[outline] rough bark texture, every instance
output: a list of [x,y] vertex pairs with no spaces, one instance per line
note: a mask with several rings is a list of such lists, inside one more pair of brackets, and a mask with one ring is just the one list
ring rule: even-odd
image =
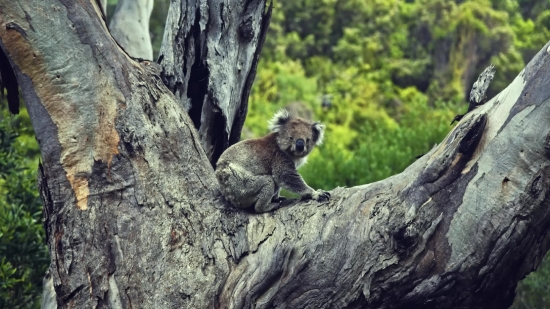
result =
[[[547,45],[501,94],[466,115],[444,141],[402,173],[379,182],[358,187],[333,189],[330,202],[289,201],[289,207],[259,215],[233,209],[220,197],[212,169],[182,98],[188,91],[174,94],[166,66],[134,61],[119,49],[99,16],[100,9],[96,1],[48,0],[0,0],[0,45],[16,74],[41,148],[43,163],[41,190],[45,203],[45,224],[52,261],[50,270],[60,308],[269,308],[502,308],[511,304],[517,281],[537,266],[550,245],[550,138],[548,125],[550,118],[550,54]],[[226,55],[201,64],[213,65],[226,71],[208,70],[207,87],[194,89],[214,102],[242,106],[244,93],[222,92],[224,82],[238,90],[239,62]],[[202,16],[203,12],[224,12],[215,0],[197,11],[174,1],[171,10],[183,9],[179,16]],[[199,22],[181,22],[181,44],[210,28]],[[202,82],[192,64],[183,66],[182,87]],[[232,9],[223,15],[211,15],[208,24],[226,23],[242,13]],[[187,59],[187,48],[179,46],[169,57]],[[215,54],[217,43],[205,36],[202,44]],[[263,18],[263,5],[254,15],[256,21]],[[254,57],[248,58],[249,80]],[[159,77],[162,69],[168,86]]]
[[161,75],[165,83],[188,112],[199,134],[201,143],[209,159],[213,165],[228,146],[240,140],[240,135],[247,111],[248,98],[255,74],[261,48],[264,41],[271,14],[271,6],[266,8],[266,0],[235,0],[223,1],[201,0],[174,0],[171,5],[168,14],[163,42],[158,61],[163,69]]
[[151,40],[149,32],[149,22],[151,13],[153,9],[154,0],[119,0],[109,26],[109,29],[113,37],[124,49],[132,57],[149,60],[153,60],[153,52]]

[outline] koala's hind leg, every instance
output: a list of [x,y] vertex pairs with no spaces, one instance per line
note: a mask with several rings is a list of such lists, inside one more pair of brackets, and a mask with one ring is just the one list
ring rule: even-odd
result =
[[254,208],[257,213],[269,212],[279,207],[279,203],[272,203],[272,200],[277,192],[276,191],[276,187],[272,177],[265,175],[263,176],[255,176],[255,187],[260,189],[258,192],[257,199]]
[[271,175],[253,175],[240,166],[233,164],[226,166],[220,166],[216,172],[217,177],[224,195],[233,205],[239,208],[247,208],[253,206],[256,212],[266,212],[276,208],[279,204],[269,205],[275,193],[275,185]]

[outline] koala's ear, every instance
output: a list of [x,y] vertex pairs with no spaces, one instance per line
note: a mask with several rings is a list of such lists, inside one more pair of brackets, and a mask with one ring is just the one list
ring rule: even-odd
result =
[[325,125],[324,125],[319,122],[314,122],[312,126],[313,132],[313,138],[316,145],[321,145],[323,142],[324,137]]
[[282,109],[278,111],[268,123],[268,127],[271,132],[279,132],[280,128],[289,121],[291,116],[289,112],[284,109]]

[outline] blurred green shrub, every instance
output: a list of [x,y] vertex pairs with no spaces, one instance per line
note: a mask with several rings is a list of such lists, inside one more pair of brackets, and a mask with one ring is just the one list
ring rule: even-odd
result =
[[4,108],[0,110],[0,308],[39,308],[42,288],[42,279],[49,264],[49,258],[42,221],[42,204],[38,196],[38,191],[36,185],[36,176],[38,161],[38,148],[26,110],[24,108],[19,116],[10,116]]
[[529,309],[550,308],[550,294],[548,293],[550,290],[550,254],[547,254],[538,269],[534,272],[530,274],[523,280],[519,283],[516,296],[514,303],[510,308],[513,309]]

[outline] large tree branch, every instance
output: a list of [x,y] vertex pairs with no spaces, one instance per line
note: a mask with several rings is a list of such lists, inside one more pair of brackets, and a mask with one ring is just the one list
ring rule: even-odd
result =
[[176,0],[171,3],[166,24],[163,42],[158,61],[163,69],[161,76],[168,87],[188,112],[199,133],[202,145],[213,165],[225,149],[230,145],[240,140],[240,135],[247,111],[248,96],[254,79],[260,51],[264,41],[271,14],[271,6],[266,9],[266,0],[248,0],[212,1],[208,0],[188,1]]
[[[501,308],[511,303],[517,281],[539,264],[550,243],[550,141],[548,125],[550,118],[550,61],[546,46],[507,89],[484,105],[468,113],[444,141],[402,173],[373,184],[333,190],[330,203],[291,201],[292,206],[267,214],[253,214],[235,210],[221,199],[212,169],[183,103],[162,84],[156,64],[136,63],[118,48],[99,17],[96,2],[18,0],[0,2],[0,46],[15,72],[30,113],[43,157],[42,195],[45,201],[45,223],[52,260],[50,270],[60,307],[83,308],[94,306],[134,308],[177,307],[202,308],[220,307],[371,308]],[[230,67],[236,59],[220,57],[217,61]],[[222,73],[209,71],[209,80]],[[205,40],[208,46],[215,46],[216,41]]]

